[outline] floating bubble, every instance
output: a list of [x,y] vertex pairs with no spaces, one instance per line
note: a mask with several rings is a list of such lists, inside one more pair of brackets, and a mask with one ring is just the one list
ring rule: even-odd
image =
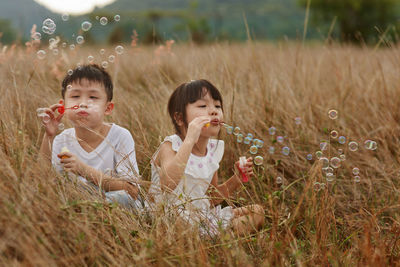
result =
[[324,141],[320,143],[320,147],[321,151],[327,150],[328,146],[328,142]]
[[360,180],[360,175],[359,177],[358,175],[354,177],[354,182],[359,183],[361,179]]
[[72,75],[73,74],[73,70],[71,69],[69,69],[67,73],[68,75]]
[[237,136],[237,141],[238,143],[242,143],[244,138],[243,135],[244,134],[239,133]]
[[52,19],[48,18],[43,21],[42,30],[45,33],[50,35],[54,33],[56,29],[56,25]]
[[359,168],[356,167],[352,169],[353,176],[354,175],[358,175],[360,172]]
[[282,148],[282,154],[286,156],[288,156],[290,152],[290,148],[286,146]]
[[249,136],[250,140],[253,140],[253,136],[254,138],[253,134],[249,133],[247,135],[248,138]]
[[326,180],[329,182],[335,181],[333,180],[337,177],[332,173],[327,173],[326,176]]
[[338,132],[336,130],[332,130],[330,134],[331,138],[336,139],[338,136]]
[[377,147],[377,143],[374,141],[370,140],[366,140],[364,143],[365,148],[369,150],[376,150]]
[[276,183],[278,184],[282,184],[283,182],[283,181],[282,177],[278,176],[276,179]]
[[300,125],[301,123],[301,117],[296,117],[295,119],[295,123],[296,125]]
[[88,62],[91,63],[94,61],[94,57],[91,55],[89,55],[88,58]]
[[251,140],[251,138],[249,138],[248,136],[244,138],[244,142],[243,143],[247,145],[250,144]]
[[322,164],[322,168],[328,168],[329,166],[329,159],[325,157],[321,157],[320,159],[319,157],[319,160]]
[[62,45],[63,48],[66,48],[67,44],[66,42],[63,42]]
[[38,59],[43,60],[46,56],[46,52],[43,50],[39,50],[37,53],[37,55]]
[[69,14],[68,14],[65,13],[61,15],[62,20],[64,21],[68,21],[69,19]]
[[269,131],[269,135],[275,135],[276,131],[276,128],[275,127],[271,127],[267,130]]
[[348,146],[350,151],[354,152],[358,150],[358,143],[354,141],[350,141],[352,142],[349,142]]
[[321,158],[323,154],[322,151],[317,151],[315,154],[317,159],[320,159]]
[[52,50],[53,54],[54,55],[58,55],[59,54],[59,50],[55,48],[55,49]]
[[75,46],[76,45],[72,44],[69,46],[70,50],[74,50],[75,48]]
[[107,61],[103,61],[101,64],[101,65],[105,70],[108,66],[108,62]]
[[372,141],[370,150],[376,150],[377,148],[377,142],[373,141]]
[[321,190],[325,190],[325,185],[326,187],[325,183],[320,183],[321,189]]
[[49,45],[52,46],[53,46],[56,41],[56,39],[54,38],[50,38],[49,41]]
[[339,155],[343,154],[343,149],[338,149],[338,153]]
[[41,40],[42,37],[40,32],[36,32],[32,35],[32,39],[35,40]]
[[337,119],[338,115],[338,112],[336,110],[332,109],[333,110],[329,110],[328,113],[329,118],[333,120],[336,119]]
[[253,145],[250,147],[250,153],[254,155],[255,154],[257,154],[258,150],[257,146]]
[[262,148],[264,144],[265,143],[261,140],[257,139],[257,142],[255,144],[258,148]]
[[346,159],[346,155],[344,154],[342,154],[338,157],[340,157],[341,161],[345,161]]
[[311,161],[313,158],[312,154],[309,154],[306,156],[307,160]]
[[327,168],[322,168],[322,169],[325,174],[328,173],[333,173],[334,171],[335,170],[331,167],[325,167]]
[[100,49],[99,53],[102,55],[105,53],[105,49]]
[[119,22],[120,20],[120,15],[115,15],[114,17],[114,21]]
[[124,47],[120,45],[115,47],[115,52],[119,55],[123,54],[124,52]]
[[274,154],[275,150],[276,149],[272,146],[270,146],[268,150],[269,154]]
[[91,29],[92,25],[93,24],[87,21],[84,21],[81,25],[81,29],[84,31],[89,31]]
[[345,144],[346,142],[346,137],[342,136],[341,135],[338,139],[338,142],[341,144]]
[[59,123],[58,128],[60,131],[64,130],[65,127],[63,123]]
[[105,17],[101,17],[100,20],[100,24],[104,26],[107,25],[108,21],[109,20]]
[[254,164],[258,166],[263,164],[263,157],[261,156],[256,156],[254,159]]
[[276,142],[283,143],[284,142],[284,138],[281,136],[277,136],[276,140],[278,141]]
[[227,126],[226,129],[227,134],[232,134],[233,130],[233,127],[231,126]]
[[37,114],[38,115],[44,113],[45,113],[46,109],[47,108],[39,108],[36,110]]
[[235,127],[233,131],[234,136],[235,135],[238,135],[240,133],[241,129],[239,127]]
[[330,164],[333,168],[339,168],[341,164],[341,162],[340,158],[336,157],[333,157],[332,159],[331,157]]
[[314,191],[319,192],[321,189],[321,184],[319,182],[315,182],[313,186]]
[[83,36],[80,35],[76,37],[76,42],[80,45],[84,43],[84,41],[85,41]]
[[95,19],[98,20],[99,20],[99,16],[96,16]]
[[48,123],[50,120],[50,116],[46,113],[42,113],[38,114],[38,117],[41,118],[42,122],[44,123]]

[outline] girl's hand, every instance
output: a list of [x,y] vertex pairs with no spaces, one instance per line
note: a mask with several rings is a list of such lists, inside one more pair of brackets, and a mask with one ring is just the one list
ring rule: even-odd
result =
[[235,171],[235,173],[241,173],[236,176],[243,182],[247,182],[242,180],[245,177],[241,177],[243,173],[248,179],[249,179],[254,176],[253,169],[253,161],[252,157],[248,157],[250,158],[247,158],[245,163],[243,167],[240,167],[240,160],[234,163]]
[[63,166],[65,171],[71,172],[77,175],[81,175],[81,174],[83,171],[85,164],[81,161],[80,161],[78,157],[70,152],[63,152],[57,155],[61,160],[60,161],[60,163],[64,165]]
[[138,193],[138,187],[128,182],[125,182],[124,185],[124,189],[133,199],[137,199]]
[[210,122],[210,118],[207,116],[199,116],[201,117],[197,117],[190,122],[188,126],[188,130],[185,139],[186,141],[186,139],[194,144],[197,143],[200,136],[202,130],[205,125]]
[[58,128],[58,126],[64,114],[59,114],[56,118],[55,110],[63,105],[59,104],[55,104],[47,108],[46,108],[44,112],[50,116],[50,121],[42,124],[44,125],[47,136],[52,137],[53,137],[57,134]]

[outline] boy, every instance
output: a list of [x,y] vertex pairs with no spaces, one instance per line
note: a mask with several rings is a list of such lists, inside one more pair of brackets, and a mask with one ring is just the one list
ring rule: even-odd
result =
[[[91,183],[101,188],[105,191],[107,201],[116,201],[126,207],[133,208],[140,207],[138,196],[138,187],[135,181],[139,178],[139,173],[135,154],[134,141],[129,131],[117,125],[104,122],[104,117],[111,114],[114,107],[112,100],[113,94],[113,86],[110,75],[103,69],[97,65],[85,65],[75,69],[72,74],[65,77],[62,83],[62,100],[46,109],[46,113],[50,116],[50,121],[45,123],[45,133],[40,150],[41,154],[50,160],[58,171],[66,171],[76,174],[83,183]],[[59,124],[64,114],[74,127],[67,129],[60,134],[56,136]]]

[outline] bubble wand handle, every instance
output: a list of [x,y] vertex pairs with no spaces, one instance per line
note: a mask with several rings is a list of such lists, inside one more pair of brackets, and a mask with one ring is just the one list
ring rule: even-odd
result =
[[243,170],[244,167],[246,163],[246,157],[241,157],[239,158],[239,162],[238,166],[237,166],[240,173],[241,174],[242,182],[247,183],[249,180],[249,178]]

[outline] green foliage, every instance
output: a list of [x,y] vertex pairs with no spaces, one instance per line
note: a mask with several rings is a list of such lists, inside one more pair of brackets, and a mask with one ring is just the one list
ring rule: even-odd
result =
[[399,0],[311,0],[299,0],[300,4],[306,7],[309,1],[312,12],[312,17],[315,23],[330,23],[336,20],[339,27],[339,31],[340,39],[349,42],[370,42],[376,39],[379,34],[384,32],[389,26],[394,24],[399,17],[398,12],[399,4]]
[[12,27],[10,23],[10,21],[6,20],[0,19],[0,42],[5,44],[9,44],[15,41],[17,36],[16,32]]

